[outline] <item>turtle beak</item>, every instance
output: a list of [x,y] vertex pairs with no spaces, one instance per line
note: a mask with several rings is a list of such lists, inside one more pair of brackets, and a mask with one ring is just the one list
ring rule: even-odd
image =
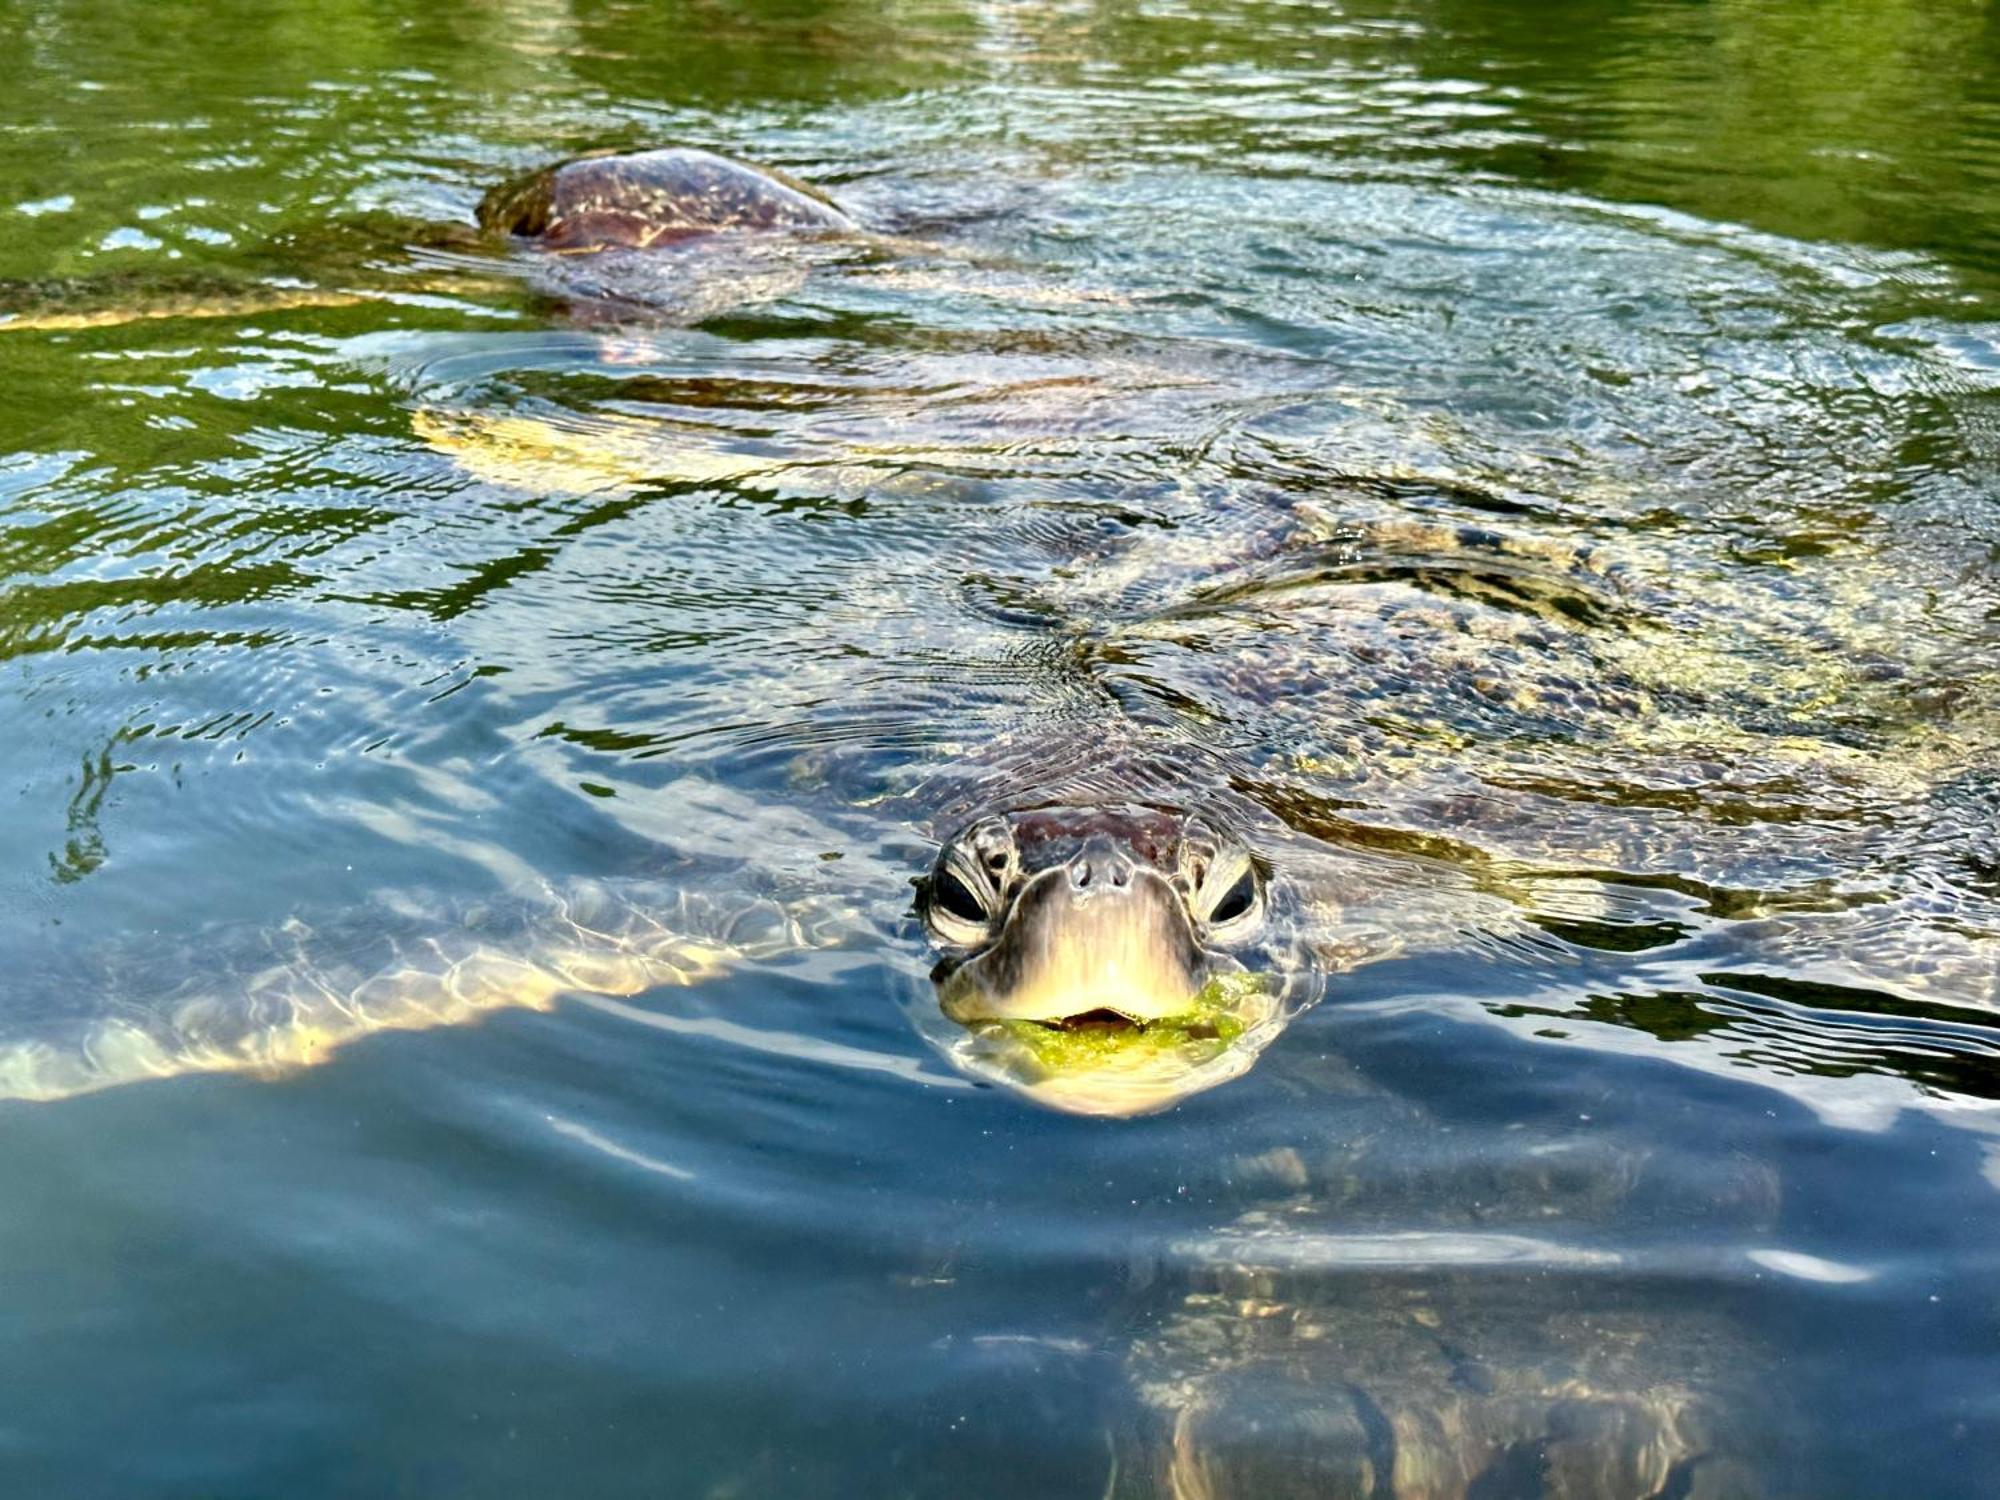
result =
[[1164,877],[1136,863],[1103,835],[1093,837],[1068,863],[1039,873],[1023,888],[993,945],[944,978],[939,999],[946,1015],[961,1024],[990,1020],[1072,1021],[1100,1014],[1140,1023],[1187,1013],[1206,978],[1209,965],[1182,897]]

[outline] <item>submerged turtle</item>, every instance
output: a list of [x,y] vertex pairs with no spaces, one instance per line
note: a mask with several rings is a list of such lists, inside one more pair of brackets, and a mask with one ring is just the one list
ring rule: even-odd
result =
[[[1772,1358],[1705,1297],[1676,1296],[1627,1260],[1665,1211],[1702,1227],[1712,1255],[1750,1270],[1785,1259],[1763,1247],[1778,1199],[1776,1180],[1756,1171],[1720,1174],[1705,1193],[1660,1195],[1644,1147],[1520,1129],[1488,1142],[1469,1181],[1430,1160],[1439,1127],[1403,1102],[1364,1095],[1356,1101],[1386,1132],[1332,1148],[1324,1164],[1285,1148],[1240,1170],[1284,1178],[1282,1193],[1219,1229],[1173,1246],[1186,1278],[1170,1282],[1166,1306],[1140,1318],[1125,1361],[1136,1409],[1115,1433],[1117,1464],[1107,1494],[1199,1500],[1379,1500],[1469,1500],[1492,1496],[1576,1500],[1666,1496],[1734,1500],[1792,1494],[1798,1415],[1768,1376]],[[1623,1240],[1600,1237],[1606,1224],[1619,1224]]]
[[[1474,492],[1331,474],[1309,501],[1285,493],[1187,514],[1074,547],[1056,574],[1019,585],[1085,666],[1149,652],[1172,661],[1173,694],[1126,693],[1108,719],[1019,732],[997,750],[915,770],[941,789],[906,798],[904,819],[939,848],[914,913],[936,948],[919,1024],[957,1064],[1067,1110],[1142,1113],[1239,1074],[1335,973],[1381,953],[1485,942],[1561,960],[1566,946],[1666,946],[1689,925],[1636,912],[1645,880],[1700,903],[1791,955],[1831,948],[1858,974],[1889,975],[1968,1007],[2000,1004],[1990,939],[1955,885],[1914,882],[1898,900],[1814,895],[1816,871],[1875,860],[1879,806],[1940,824],[1910,857],[1927,860],[1984,802],[1963,771],[1992,739],[1982,666],[1898,664],[1896,626],[1864,569],[1841,572],[1815,597],[1782,578],[1753,590],[1688,587],[1713,560],[1688,539],[1618,554],[1576,523],[1507,524],[1508,505]],[[38,1042],[6,1055],[16,1094],[51,1094],[178,1068],[260,1066],[317,1056],[344,1036],[583,991],[632,993],[685,975],[690,944],[718,962],[731,924],[662,924],[655,893],[582,902],[563,891],[527,897],[506,943],[441,943],[418,922],[390,923],[424,951],[270,967],[272,1007],[169,1003],[104,1023],[74,1050]],[[1004,353],[979,352],[985,398],[928,423],[898,400],[873,419],[858,388],[837,440],[786,444],[754,409],[730,431],[728,392],[651,381],[646,398],[587,411],[416,400],[418,434],[483,479],[533,490],[758,481],[883,498],[1006,440],[1007,426],[1070,412],[1096,394],[1087,374],[1006,383]],[[653,273],[684,247],[731,274],[726,244],[806,243],[856,234],[855,219],[815,190],[767,170],[687,147],[575,158],[494,189],[479,206],[480,245],[505,245],[572,303],[664,308]],[[1197,405],[1212,393],[1189,371],[1107,359],[1104,389]],[[782,912],[841,883],[757,892]],[[1718,824],[1681,814],[1725,786]],[[1764,826],[1759,842],[1708,837],[1748,819]],[[1833,617],[1865,622],[1873,638],[1843,639]],[[1857,738],[1898,724],[1889,753]],[[1840,798],[1852,793],[1871,815],[1842,821]],[[1206,716],[1230,743],[1186,731]],[[892,383],[924,399],[920,370]],[[936,384],[956,394],[965,372],[950,368]]]

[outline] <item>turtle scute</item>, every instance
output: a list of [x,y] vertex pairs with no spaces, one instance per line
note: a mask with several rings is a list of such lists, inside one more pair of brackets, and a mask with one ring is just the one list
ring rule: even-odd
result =
[[478,223],[488,233],[512,236],[551,250],[578,252],[615,248],[646,249],[725,231],[854,231],[855,221],[817,190],[772,170],[694,148],[669,147],[633,153],[589,155],[551,165],[504,183],[487,193],[477,208]]

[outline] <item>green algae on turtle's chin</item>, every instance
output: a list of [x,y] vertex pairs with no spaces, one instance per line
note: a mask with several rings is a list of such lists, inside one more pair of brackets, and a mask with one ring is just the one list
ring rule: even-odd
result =
[[1244,1073],[1280,1028],[1282,987],[1274,976],[1232,971],[1208,979],[1185,1013],[1137,1024],[1059,1024],[1022,1020],[979,1021],[968,1026],[960,1043],[950,1049],[961,1067],[1065,1112],[1107,1116],[1129,1116],[1154,1112]]

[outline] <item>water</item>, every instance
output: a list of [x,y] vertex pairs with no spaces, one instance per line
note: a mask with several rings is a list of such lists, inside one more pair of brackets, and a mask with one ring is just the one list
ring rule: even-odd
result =
[[[433,969],[468,941],[532,955],[565,936],[552,899],[735,950],[694,983],[363,1036],[279,1079],[210,1070],[1,1108],[0,1470],[22,1493],[190,1495],[1285,1493],[1536,1493],[1610,1409],[1658,1426],[1692,1390],[1697,1441],[1664,1490],[1755,1494],[1984,1496],[2000,1466],[1994,1279],[2000,983],[1999,34],[1981,5],[571,5],[216,7],[9,5],[0,207],[9,398],[0,497],[0,906],[8,1077],[93,1083],[145,1069],[106,1039],[194,997],[226,1028],[315,970]],[[916,1030],[925,961],[907,886],[960,811],[991,795],[1133,789],[1171,801],[1226,794],[1261,811],[1273,861],[1322,896],[1329,989],[1239,1080],[1139,1122],[1074,1120],[961,1078]],[[896,244],[659,272],[651,321],[559,306],[511,269],[459,259],[416,225],[464,221],[491,182],[576,149],[676,140],[706,143],[817,181]],[[1608,1403],[1550,1414],[1512,1394],[1557,1365]]]

